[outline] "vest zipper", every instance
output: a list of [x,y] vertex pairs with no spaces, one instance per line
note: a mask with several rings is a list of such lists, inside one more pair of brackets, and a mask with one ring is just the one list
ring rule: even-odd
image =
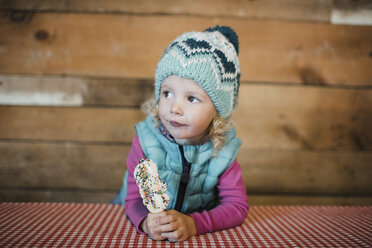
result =
[[190,163],[185,159],[183,147],[182,145],[179,145],[179,149],[181,154],[182,162],[182,172],[180,180],[180,183],[178,191],[176,203],[175,208],[177,211],[181,212],[184,200],[186,190],[188,183],[190,179],[190,175],[191,163]]

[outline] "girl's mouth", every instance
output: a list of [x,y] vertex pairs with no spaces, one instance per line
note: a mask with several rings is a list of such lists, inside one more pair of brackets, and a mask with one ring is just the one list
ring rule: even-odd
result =
[[185,125],[175,121],[169,121],[170,125],[174,127],[181,127],[185,126]]

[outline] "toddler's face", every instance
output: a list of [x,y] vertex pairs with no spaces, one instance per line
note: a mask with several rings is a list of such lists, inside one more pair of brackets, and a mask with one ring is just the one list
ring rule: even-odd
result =
[[205,136],[209,125],[217,113],[213,103],[206,93],[195,81],[172,75],[163,81],[161,88],[159,103],[159,116],[162,124],[170,133],[175,139],[178,144],[200,144]]

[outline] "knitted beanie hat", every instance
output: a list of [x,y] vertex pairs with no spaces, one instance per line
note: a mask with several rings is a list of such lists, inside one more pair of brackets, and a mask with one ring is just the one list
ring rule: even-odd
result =
[[217,27],[207,29],[203,32],[193,32],[185,33],[174,40],[164,52],[157,66],[155,77],[155,98],[159,101],[161,84],[168,76],[175,75],[192,80],[198,83],[200,87],[204,89],[214,104],[219,115],[223,118],[229,117],[236,104],[240,82],[240,66],[238,58],[239,45],[237,35],[230,27],[224,26],[215,26]]

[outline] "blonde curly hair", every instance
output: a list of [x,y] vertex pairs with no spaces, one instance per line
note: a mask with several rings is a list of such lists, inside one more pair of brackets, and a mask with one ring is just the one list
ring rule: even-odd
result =
[[[228,118],[222,118],[217,114],[212,120],[208,128],[208,134],[210,141],[211,139],[213,149],[212,150],[212,156],[217,157],[219,152],[227,142],[226,138],[228,132],[230,132],[234,125],[230,115]],[[158,110],[158,100],[157,102],[154,96],[143,103],[141,107],[142,111],[147,114],[155,117],[156,123],[155,123],[158,128],[160,127],[160,120]]]

